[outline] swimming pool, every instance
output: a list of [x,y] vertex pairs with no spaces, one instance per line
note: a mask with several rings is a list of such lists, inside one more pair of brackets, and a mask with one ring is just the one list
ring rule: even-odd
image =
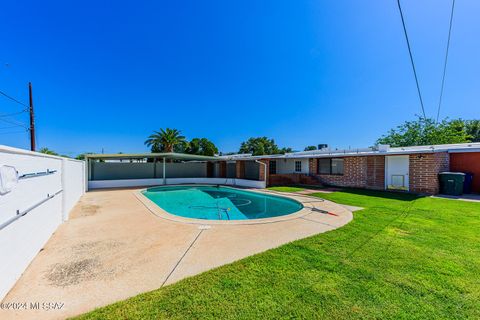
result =
[[298,211],[304,208],[302,204],[294,200],[283,197],[219,186],[164,186],[146,189],[141,193],[164,210],[172,214],[183,217],[190,218],[210,220],[241,220],[258,219],[276,217],[290,214]]

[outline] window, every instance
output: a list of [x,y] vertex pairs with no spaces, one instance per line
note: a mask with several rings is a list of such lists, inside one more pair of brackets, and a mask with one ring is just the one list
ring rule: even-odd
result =
[[318,174],[339,175],[343,175],[344,173],[344,159],[342,158],[321,158],[323,159],[318,159],[318,166],[317,168]]
[[331,174],[334,175],[343,175],[344,171],[344,159],[342,158],[336,158],[332,159],[331,160]]
[[277,164],[275,160],[271,160],[269,163],[269,174],[276,174],[277,170],[277,168],[276,164]]
[[295,172],[301,172],[302,170],[302,162],[300,161],[295,161]]
[[318,159],[318,173],[321,174],[330,174],[331,172],[330,163],[330,159],[326,159],[322,158],[323,159]]

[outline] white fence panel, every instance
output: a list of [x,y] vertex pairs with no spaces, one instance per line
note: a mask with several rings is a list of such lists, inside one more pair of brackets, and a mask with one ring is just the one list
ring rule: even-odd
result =
[[83,161],[79,161],[46,155],[8,147],[0,146],[0,166],[12,166],[18,171],[19,181],[9,192],[0,195],[0,300],[5,296],[26,268],[64,219],[68,217],[68,213],[84,192],[85,167]]
[[84,161],[74,161],[67,159],[63,159],[62,174],[63,196],[63,219],[68,221],[68,215],[71,210],[78,201],[81,196],[85,193],[85,181],[86,177],[85,170],[86,170]]

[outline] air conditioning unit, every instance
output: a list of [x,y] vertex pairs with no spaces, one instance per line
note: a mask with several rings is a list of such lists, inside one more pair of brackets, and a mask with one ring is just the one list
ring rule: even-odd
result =
[[328,148],[328,144],[318,144],[318,150],[327,149]]
[[378,151],[382,152],[386,152],[390,149],[390,145],[386,144],[380,144],[377,146],[378,150]]

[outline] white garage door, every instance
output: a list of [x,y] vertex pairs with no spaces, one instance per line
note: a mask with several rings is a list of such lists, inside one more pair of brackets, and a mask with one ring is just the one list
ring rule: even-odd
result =
[[405,156],[386,156],[386,188],[396,190],[409,190],[409,155]]

